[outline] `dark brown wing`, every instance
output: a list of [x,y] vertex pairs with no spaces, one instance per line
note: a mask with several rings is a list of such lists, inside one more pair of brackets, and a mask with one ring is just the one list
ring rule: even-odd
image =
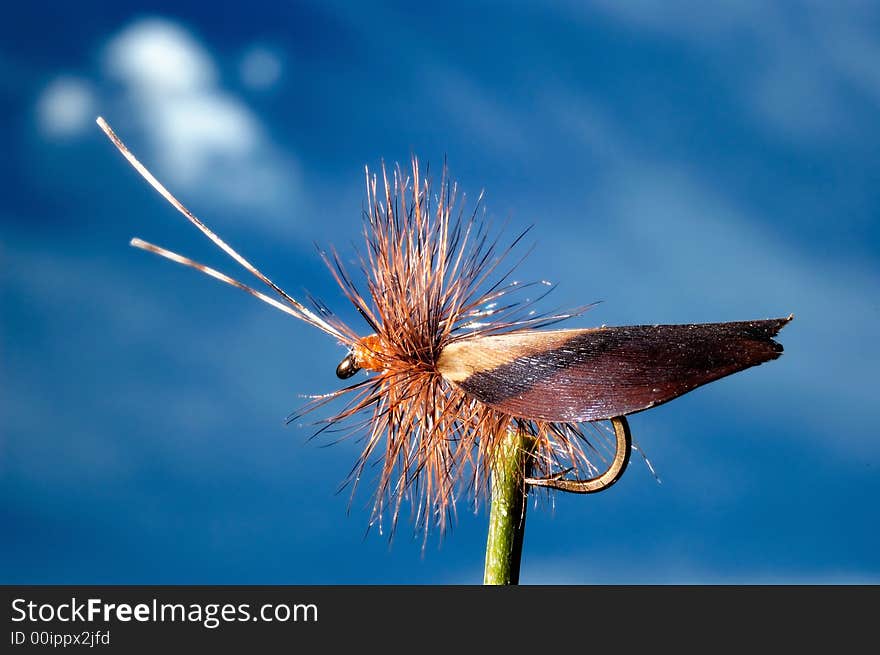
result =
[[655,406],[717,379],[779,357],[783,349],[773,338],[792,317],[742,322],[681,325],[628,326],[573,330],[535,331],[466,339],[446,346],[438,361],[438,369],[443,377],[482,402],[514,416],[552,421],[593,421],[633,413]]

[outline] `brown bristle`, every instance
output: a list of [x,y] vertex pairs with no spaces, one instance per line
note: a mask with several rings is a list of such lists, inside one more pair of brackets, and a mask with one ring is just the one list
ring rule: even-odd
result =
[[[467,217],[459,207],[456,186],[448,181],[445,169],[436,193],[422,176],[415,158],[408,178],[397,168],[390,177],[383,167],[380,180],[367,172],[368,203],[364,229],[366,248],[360,264],[369,294],[361,295],[336,253],[325,258],[331,271],[348,298],[376,332],[350,344],[357,366],[373,372],[367,380],[351,389],[353,400],[328,423],[337,424],[367,411],[370,419],[351,428],[354,434],[367,427],[366,445],[348,480],[355,487],[374,459],[379,466],[374,520],[396,523],[403,498],[412,500],[417,524],[445,526],[456,499],[465,488],[480,496],[486,487],[495,450],[507,430],[523,430],[534,437],[534,475],[561,469],[589,472],[594,470],[585,453],[587,438],[578,425],[525,420],[487,405],[444,378],[437,364],[444,349],[462,338],[474,339],[492,334],[525,332],[571,315],[534,315],[516,296],[526,286],[505,280],[513,266],[502,267],[512,246],[500,251],[479,219],[480,201]],[[323,397],[303,411],[310,411],[324,404]],[[333,324],[349,335],[351,328]]]

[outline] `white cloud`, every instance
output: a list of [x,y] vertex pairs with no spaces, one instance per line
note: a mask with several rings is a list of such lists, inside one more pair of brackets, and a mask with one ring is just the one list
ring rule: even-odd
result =
[[282,75],[283,69],[280,57],[272,50],[263,46],[253,46],[243,55],[239,67],[239,73],[242,81],[246,86],[258,90],[269,89],[277,83]]
[[[845,10],[841,11],[841,6],[834,3],[826,3],[816,2],[814,6],[814,23],[821,28],[817,30],[821,50],[827,53],[829,64],[839,77],[872,98],[876,104],[880,101],[880,71],[877,66],[880,56],[880,44],[874,31],[866,29],[866,25],[876,24],[876,4],[873,8],[869,3],[853,12],[849,5],[844,5]],[[868,13],[873,10],[874,14],[873,18]]]
[[190,94],[198,90],[211,90],[217,83],[218,74],[211,57],[189,33],[177,24],[162,19],[147,19],[133,24],[114,38],[106,48],[105,57],[106,70],[117,79],[153,93],[175,93]]
[[123,92],[119,105],[107,118],[113,123],[116,115],[140,128],[149,140],[149,150],[138,154],[151,163],[154,173],[174,188],[186,194],[184,201],[197,196],[202,206],[208,202],[235,211],[247,210],[255,218],[289,220],[291,205],[295,203],[298,183],[298,166],[294,159],[272,144],[259,119],[243,101],[223,88],[217,65],[205,47],[179,24],[155,18],[142,20],[127,27],[109,41],[103,52],[103,71],[121,85]]
[[[745,0],[726,0],[710,3],[699,3],[670,0],[635,0],[628,2],[616,2],[612,0],[591,0],[590,5],[622,21],[639,28],[676,36],[707,45],[717,42],[718,37],[747,28],[773,9],[764,3],[749,2]],[[576,1],[570,6],[580,14],[585,6]]]
[[[744,110],[768,131],[796,142],[822,141],[843,135],[854,137],[860,132],[853,127],[854,111],[848,93],[855,93],[875,104],[880,100],[880,75],[875,64],[880,48],[869,27],[877,21],[876,6],[818,2],[808,3],[789,13],[777,3],[732,1],[716,3],[668,2],[656,0],[620,3],[609,0],[591,0],[592,7],[633,28],[662,35],[697,48],[703,56],[726,63],[732,73],[731,80]],[[570,13],[582,20],[591,18],[581,4],[571,4]]]
[[212,166],[225,158],[245,159],[259,147],[259,130],[252,116],[243,105],[225,96],[202,93],[186,93],[169,101],[153,98],[149,100],[152,110],[145,119],[153,137],[161,146],[162,157],[170,166],[176,184],[194,184],[199,182],[201,177],[208,175]]
[[62,76],[54,79],[44,89],[37,102],[37,113],[38,123],[43,134],[50,138],[65,138],[79,135],[87,126],[91,127],[95,105],[94,93],[90,85],[80,78],[69,76]]
[[421,76],[430,82],[426,90],[433,95],[447,118],[469,138],[487,145],[497,153],[521,155],[528,152],[527,139],[521,122],[515,112],[511,111],[510,104],[487,87],[477,82],[466,73],[437,64]]

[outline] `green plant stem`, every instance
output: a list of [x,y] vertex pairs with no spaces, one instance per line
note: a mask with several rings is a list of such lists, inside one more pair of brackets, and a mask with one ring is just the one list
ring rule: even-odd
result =
[[492,470],[490,512],[483,585],[507,585],[518,584],[526,515],[528,490],[524,482],[532,439],[511,430],[498,449]]

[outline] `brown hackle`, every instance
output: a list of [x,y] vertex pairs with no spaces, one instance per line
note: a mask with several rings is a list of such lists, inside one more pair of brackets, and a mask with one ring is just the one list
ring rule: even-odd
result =
[[273,291],[278,301],[194,260],[136,238],[132,245],[195,269],[242,290],[328,334],[357,355],[368,377],[335,391],[310,397],[309,403],[287,418],[290,423],[335,401],[345,402],[335,414],[318,421],[318,433],[331,432],[363,440],[363,449],[342,486],[352,487],[352,496],[367,472],[376,471],[371,524],[381,526],[388,518],[393,532],[405,500],[411,502],[414,523],[427,533],[432,525],[444,531],[454,513],[457,499],[467,494],[477,503],[486,498],[494,461],[507,431],[518,431],[531,439],[529,467],[535,477],[563,471],[595,473],[594,460],[608,461],[614,453],[607,430],[598,424],[555,423],[513,416],[489,407],[445,380],[436,368],[442,349],[458,340],[541,328],[583,313],[590,305],[565,313],[539,313],[533,307],[554,287],[546,282],[522,283],[510,278],[520,262],[511,256],[528,229],[502,248],[485,220],[481,193],[469,214],[444,165],[436,193],[414,157],[408,175],[396,166],[389,176],[383,163],[378,176],[366,170],[366,201],[363,224],[365,249],[359,256],[362,291],[335,250],[321,255],[339,286],[373,333],[364,336],[334,315],[323,302],[309,296],[310,308],[290,296],[221,239],[179,202],[134,156],[101,117],[97,123],[137,171],[186,218],[233,259]]

